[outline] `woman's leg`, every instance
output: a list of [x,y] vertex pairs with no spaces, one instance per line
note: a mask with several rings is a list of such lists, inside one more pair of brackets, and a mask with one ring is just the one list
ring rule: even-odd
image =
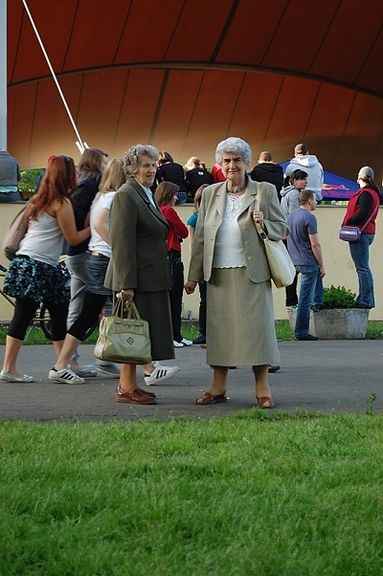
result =
[[14,314],[9,327],[6,343],[5,353],[3,363],[3,371],[15,374],[17,373],[16,364],[18,353],[22,345],[28,326],[30,325],[38,307],[38,303],[29,298],[16,298]]
[[228,368],[224,367],[219,367],[215,366],[213,369],[213,376],[211,388],[211,393],[214,395],[220,395],[225,393],[228,372]]
[[50,303],[46,304],[48,311],[49,311],[52,329],[52,344],[56,354],[56,358],[58,358],[62,349],[64,341],[66,334],[67,310],[67,305],[62,302],[54,304]]
[[362,234],[360,240],[356,242],[350,242],[349,244],[351,256],[355,266],[358,277],[359,287],[359,294],[357,298],[357,303],[362,306],[373,308],[375,305],[374,295],[373,278],[369,265],[369,247],[375,237],[372,235],[366,235]]
[[[87,264],[88,254],[85,253],[72,256],[68,256],[66,260],[66,264],[71,276],[70,290],[71,294],[67,318],[67,330],[75,323],[81,312],[83,306],[87,282]],[[71,364],[74,369],[79,369],[79,354],[77,350],[78,344],[74,349]]]
[[137,389],[136,370],[136,364],[122,364],[120,369],[119,392],[122,393],[131,393]]
[[172,259],[171,267],[172,277],[172,288],[170,292],[171,309],[174,339],[178,342],[182,342],[181,325],[182,301],[183,294],[184,280],[183,265],[181,261],[181,258],[176,255],[170,254],[170,258]]
[[70,362],[74,352],[80,342],[84,341],[88,329],[96,323],[105,303],[107,297],[103,295],[93,294],[86,291],[82,310],[79,316],[66,335],[60,354],[55,365],[55,369],[58,370],[65,368]]
[[256,396],[258,403],[261,408],[272,408],[272,397],[270,388],[268,382],[268,372],[269,370],[267,365],[263,365],[261,366],[254,366],[253,370],[255,377]]

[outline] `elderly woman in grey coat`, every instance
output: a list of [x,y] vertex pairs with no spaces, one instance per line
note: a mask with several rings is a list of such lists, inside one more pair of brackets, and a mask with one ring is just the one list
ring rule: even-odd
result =
[[216,152],[216,160],[221,166],[227,180],[208,187],[204,190],[193,242],[188,281],[185,286],[186,293],[192,293],[199,281],[204,280],[208,283],[207,294],[207,359],[213,370],[213,378],[210,390],[197,399],[197,404],[204,405],[227,401],[225,392],[228,369],[232,367],[251,366],[255,376],[257,404],[261,408],[271,408],[273,403],[268,382],[268,372],[269,366],[278,364],[279,356],[275,332],[270,271],[262,242],[254,223],[260,223],[270,240],[281,240],[287,236],[287,224],[281,212],[276,190],[273,184],[253,182],[247,174],[251,161],[251,149],[246,141],[231,137],[219,143]]
[[[118,297],[127,302],[134,301],[142,318],[148,321],[150,330],[152,361],[174,358],[173,337],[172,333],[169,294],[171,283],[167,247],[168,225],[154,199],[150,188],[154,182],[159,154],[155,147],[148,145],[137,145],[130,148],[123,158],[124,168],[128,177],[127,181],[118,191],[112,204],[110,233],[112,256],[106,276],[105,285],[116,293]],[[139,388],[136,381],[136,364],[121,364],[119,387],[116,396],[116,401],[137,404],[155,404],[155,395]]]

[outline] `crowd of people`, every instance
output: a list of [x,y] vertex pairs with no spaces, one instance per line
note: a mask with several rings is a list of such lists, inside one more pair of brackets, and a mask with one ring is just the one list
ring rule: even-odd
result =
[[[262,237],[284,242],[296,269],[295,281],[286,288],[286,306],[296,308],[295,336],[297,340],[317,340],[309,331],[310,311],[321,309],[325,268],[314,210],[322,198],[323,168],[315,155],[311,155],[304,144],[298,144],[285,171],[273,161],[270,151],[262,152],[256,165],[252,168],[252,149],[242,138],[231,137],[217,144],[215,164],[210,173],[198,157],[193,157],[183,166],[173,160],[169,152],[160,152],[151,145],[133,145],[122,158],[109,158],[104,151],[93,148],[85,150],[76,169],[73,159],[67,156],[51,156],[37,191],[25,208],[28,226],[5,278],[4,292],[15,299],[15,312],[9,327],[0,379],[9,382],[31,382],[33,378],[17,371],[17,359],[28,327],[41,301],[48,309],[51,317],[52,339],[56,360],[47,377],[56,383],[79,384],[97,375],[119,377],[115,401],[136,404],[154,404],[156,395],[138,385],[135,362],[118,364],[97,361],[96,365],[81,366],[79,346],[98,322],[101,314],[111,315],[116,302],[135,303],[140,315],[150,326],[151,362],[144,365],[144,384],[157,384],[178,372],[180,368],[160,363],[174,358],[174,349],[197,344],[207,347],[207,361],[212,369],[211,386],[195,401],[199,406],[227,401],[226,386],[229,368],[251,367],[254,374],[256,403],[263,409],[274,405],[267,375],[279,368],[279,352],[276,338],[270,270]],[[371,167],[362,167],[358,175],[359,189],[349,202],[343,224],[360,232],[349,244],[359,281],[358,308],[371,308],[375,305],[372,273],[369,267],[369,250],[374,238],[380,197]],[[199,333],[193,342],[183,337],[181,327],[183,293],[192,294],[198,285],[200,295]],[[191,258],[186,283],[182,256],[182,241],[191,234]],[[176,203],[194,202],[194,211],[185,224],[175,209]],[[19,171],[9,165],[3,182],[17,181]],[[302,280],[297,294],[298,275]],[[65,268],[60,264],[65,254]]]

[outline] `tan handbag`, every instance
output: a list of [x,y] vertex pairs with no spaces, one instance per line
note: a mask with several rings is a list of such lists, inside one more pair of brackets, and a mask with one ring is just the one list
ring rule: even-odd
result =
[[27,231],[29,218],[26,209],[29,203],[28,202],[18,213],[11,223],[3,241],[3,245],[2,245],[5,256],[11,261],[16,255],[16,253],[19,248],[21,241],[24,237]]
[[[282,240],[276,241],[269,239],[262,225],[255,223],[255,226],[263,244],[270,271],[271,278],[277,288],[285,287],[291,285],[293,282],[296,274],[296,270],[283,241]],[[259,212],[260,200],[260,194],[258,191],[258,197],[256,202],[257,208],[256,208]]]
[[94,351],[94,355],[101,360],[119,363],[146,364],[151,362],[151,346],[149,328],[148,322],[140,318],[136,305],[132,302],[127,305],[119,298],[113,308],[113,315],[108,317],[103,317],[100,323],[99,332],[99,336]]

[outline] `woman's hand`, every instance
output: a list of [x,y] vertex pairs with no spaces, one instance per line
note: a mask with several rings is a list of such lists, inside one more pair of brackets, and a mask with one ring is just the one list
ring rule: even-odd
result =
[[185,290],[188,295],[192,294],[194,292],[197,285],[197,282],[193,281],[187,281],[184,286]]
[[258,224],[262,226],[263,226],[264,220],[264,213],[261,211],[253,210],[252,215],[254,223]]
[[125,302],[129,303],[133,301],[134,297],[134,290],[132,289],[124,289],[117,293],[117,298],[118,298]]

